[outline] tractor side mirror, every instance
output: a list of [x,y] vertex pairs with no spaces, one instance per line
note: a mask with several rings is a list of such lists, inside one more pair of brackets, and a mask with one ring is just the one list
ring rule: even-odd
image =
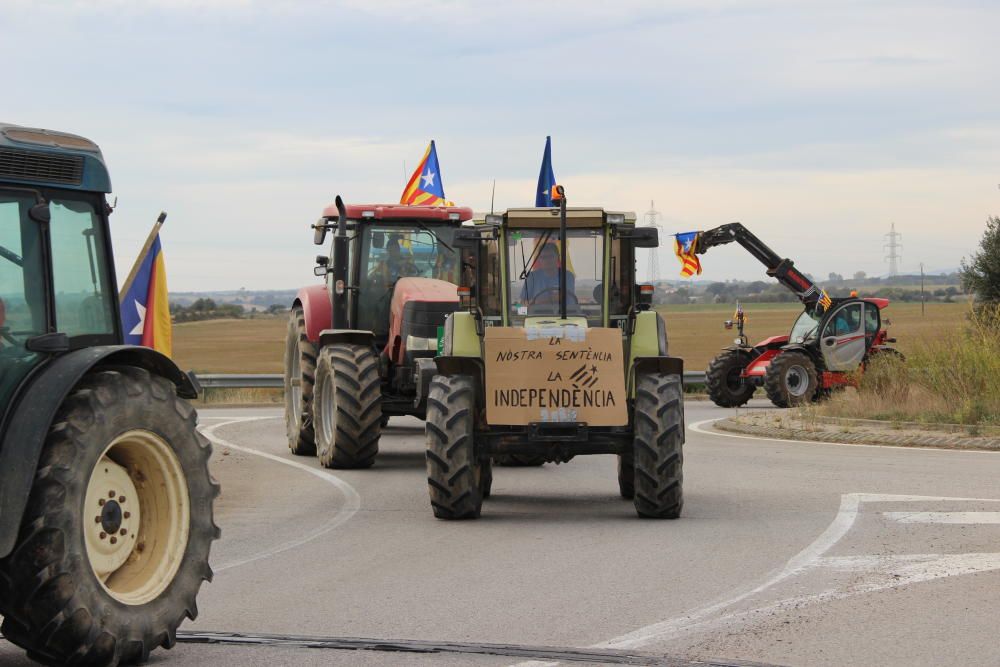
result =
[[312,226],[314,230],[314,245],[323,245],[327,231],[327,222],[325,218],[322,218]]
[[28,213],[30,218],[36,222],[41,223],[49,223],[51,219],[51,215],[50,208],[48,203],[37,203],[30,208]]
[[452,243],[453,246],[459,248],[473,249],[477,247],[482,238],[479,230],[474,228],[458,228],[455,233],[454,239]]
[[619,234],[619,238],[631,240],[633,247],[640,248],[656,248],[659,246],[658,229],[653,227],[639,227],[628,230],[622,229]]
[[385,233],[381,231],[374,231],[372,234],[372,239],[371,244],[373,248],[379,249],[383,249],[385,246]]

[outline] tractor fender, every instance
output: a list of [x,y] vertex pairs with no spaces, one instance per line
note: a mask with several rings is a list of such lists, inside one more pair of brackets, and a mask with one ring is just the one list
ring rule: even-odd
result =
[[684,374],[682,358],[666,356],[658,356],[636,357],[632,362],[627,380],[628,394],[630,398],[634,397],[636,387],[641,376],[654,373],[680,376],[682,383]]
[[56,357],[33,374],[21,390],[16,409],[12,411],[0,444],[0,546],[0,558],[7,556],[15,543],[42,449],[53,419],[62,403],[84,376],[94,368],[109,366],[130,366],[143,368],[174,383],[179,396],[186,398],[197,398],[197,384],[167,357],[149,348],[133,346],[98,346],[78,350]]
[[321,348],[333,344],[350,344],[373,347],[375,343],[374,337],[374,333],[370,331],[346,329],[324,329],[316,336]]
[[303,287],[298,291],[293,306],[302,306],[305,321],[307,337],[312,343],[318,343],[322,332],[330,327],[332,323],[332,304],[325,284]]

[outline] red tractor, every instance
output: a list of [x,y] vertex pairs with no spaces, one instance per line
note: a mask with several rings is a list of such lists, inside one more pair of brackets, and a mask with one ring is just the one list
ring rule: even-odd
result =
[[439,329],[459,305],[456,285],[464,265],[459,251],[452,244],[457,227],[473,217],[471,208],[390,205],[345,205],[339,196],[313,227],[315,245],[322,245],[328,230],[334,230],[331,256],[317,256],[316,275],[324,277],[326,283],[301,289],[292,305],[285,348],[285,415],[290,450],[299,455],[317,454],[324,467],[365,469],[375,462],[381,430],[393,415],[413,415],[425,418],[427,387],[436,370],[434,359],[438,352]]
[[781,258],[740,223],[730,223],[700,234],[695,245],[695,253],[702,254],[714,246],[737,242],[767,267],[767,273],[794,292],[806,307],[787,335],[771,337],[751,346],[744,333],[744,319],[739,307],[735,321],[739,334],[734,345],[725,349],[711,361],[706,372],[706,384],[710,398],[721,407],[737,407],[748,402],[758,387],[762,386],[771,402],[778,407],[796,406],[825,397],[835,389],[854,383],[856,375],[875,354],[890,354],[901,358],[899,352],[886,344],[895,342],[883,327],[881,312],[890,302],[886,298],[832,298],[794,267],[791,260]]

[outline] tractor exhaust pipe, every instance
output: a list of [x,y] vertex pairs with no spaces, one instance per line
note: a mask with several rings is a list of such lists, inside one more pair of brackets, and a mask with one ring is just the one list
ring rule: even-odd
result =
[[567,316],[567,214],[565,194],[563,186],[557,184],[554,188],[554,194],[553,199],[559,200],[560,214],[560,272],[559,285],[560,307],[560,319],[565,320]]
[[335,202],[338,213],[337,230],[334,238],[332,258],[333,268],[332,272],[333,282],[331,293],[331,302],[332,328],[337,329],[349,328],[347,303],[348,285],[348,255],[347,214],[346,207],[340,195],[337,195]]

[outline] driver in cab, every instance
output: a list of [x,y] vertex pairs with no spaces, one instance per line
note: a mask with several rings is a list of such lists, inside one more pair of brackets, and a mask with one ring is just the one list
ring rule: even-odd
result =
[[[534,264],[530,271],[526,276],[521,292],[521,302],[528,304],[559,304],[559,252],[555,243],[548,242],[542,247]],[[575,294],[575,277],[573,273],[567,270],[566,275],[566,283],[567,297],[572,298]]]
[[386,285],[394,284],[399,278],[416,275],[417,271],[412,261],[407,257],[403,256],[398,239],[394,237],[389,239],[386,248],[386,252],[381,261],[376,266],[373,272],[372,278]]

